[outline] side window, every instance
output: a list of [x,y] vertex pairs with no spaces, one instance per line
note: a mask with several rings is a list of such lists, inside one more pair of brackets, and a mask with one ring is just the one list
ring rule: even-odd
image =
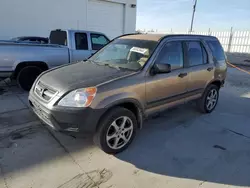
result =
[[203,64],[203,50],[200,44],[200,42],[186,42],[187,46],[187,55],[189,63],[189,66],[194,66]]
[[217,61],[223,61],[225,60],[225,56],[224,51],[219,42],[217,41],[206,41],[211,50],[213,55]]
[[108,43],[109,41],[104,35],[98,34],[91,34],[91,38],[92,48],[94,50],[98,50],[100,49]]
[[75,40],[76,50],[88,50],[88,46],[87,35],[86,33],[75,33]]
[[174,42],[169,42],[163,47],[158,56],[156,62],[162,64],[170,64],[172,70],[183,68],[183,55],[182,42],[176,41]]

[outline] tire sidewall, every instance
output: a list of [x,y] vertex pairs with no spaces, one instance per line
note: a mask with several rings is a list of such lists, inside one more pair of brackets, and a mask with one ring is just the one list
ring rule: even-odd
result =
[[31,72],[35,70],[36,72],[37,70],[37,75],[36,77],[40,75],[42,73],[42,69],[36,66],[29,66],[22,68],[18,74],[17,77],[17,82],[19,87],[26,91],[29,91],[32,85],[35,80],[36,79],[32,80],[31,79],[32,83],[31,85],[28,83],[24,83],[24,80],[22,79],[27,79],[29,72]]
[[[207,89],[204,96],[203,101],[203,105],[205,106],[203,106],[205,110],[207,113],[211,113],[216,107],[218,103],[219,97],[219,88],[215,85],[210,85]],[[207,107],[206,103],[207,99],[207,97],[209,94],[211,90],[213,90],[214,88],[217,92],[217,98],[216,103],[213,108],[209,110]]]
[[[134,138],[136,134],[137,125],[137,121],[135,115],[130,111],[124,108],[114,108],[106,115],[101,119],[96,136],[95,140],[99,143],[96,143],[100,146],[103,151],[109,154],[115,154],[121,152],[127,148],[130,145]],[[133,124],[133,132],[131,137],[127,144],[121,148],[116,150],[109,147],[107,143],[106,136],[108,130],[112,122],[122,116],[126,116],[130,118]]]

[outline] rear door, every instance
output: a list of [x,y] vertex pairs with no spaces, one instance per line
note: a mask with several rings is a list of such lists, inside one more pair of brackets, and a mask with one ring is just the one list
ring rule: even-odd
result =
[[92,53],[90,49],[90,45],[88,39],[88,34],[84,32],[78,32],[74,33],[74,39],[76,40],[72,41],[72,42],[74,49],[72,50],[71,48],[71,61],[73,62],[85,60],[89,57],[90,57]]
[[214,75],[215,68],[213,63],[209,63],[209,57],[206,49],[202,41],[197,40],[194,40],[190,41],[185,41],[185,52],[187,60],[188,67],[187,69],[189,77],[188,88],[188,93],[193,94],[191,93],[195,94],[202,93],[207,84],[213,79]]

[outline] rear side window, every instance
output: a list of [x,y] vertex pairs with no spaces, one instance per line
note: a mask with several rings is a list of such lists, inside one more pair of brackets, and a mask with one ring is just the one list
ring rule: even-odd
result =
[[204,59],[203,54],[204,50],[203,47],[202,47],[200,42],[193,41],[191,42],[186,42],[187,50],[187,55],[189,63],[189,66],[195,66],[204,64]]
[[91,40],[92,46],[92,50],[98,50],[100,49],[108,43],[109,41],[104,35],[98,34],[91,34]]
[[75,40],[76,50],[88,50],[88,45],[87,34],[85,33],[75,33]]
[[211,50],[214,57],[217,61],[221,61],[225,60],[225,56],[224,51],[222,47],[218,41],[206,41],[208,45]]

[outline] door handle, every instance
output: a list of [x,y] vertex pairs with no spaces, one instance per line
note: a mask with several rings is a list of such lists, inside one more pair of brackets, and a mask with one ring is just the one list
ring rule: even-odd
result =
[[213,70],[213,67],[209,67],[208,69],[207,67],[207,71],[209,71],[209,72]]
[[182,78],[188,75],[186,74],[188,73],[181,73],[177,76],[181,78]]

